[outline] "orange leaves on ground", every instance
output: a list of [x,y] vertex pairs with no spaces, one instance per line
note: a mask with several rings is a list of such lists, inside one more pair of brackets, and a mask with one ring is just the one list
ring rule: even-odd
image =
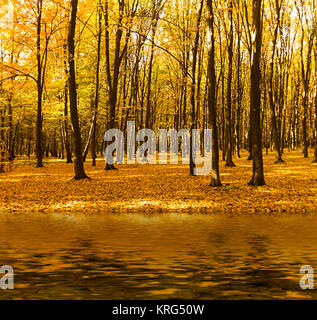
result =
[[274,154],[264,155],[266,186],[256,188],[246,185],[251,175],[251,161],[247,161],[245,156],[241,159],[234,159],[237,167],[233,168],[223,167],[225,163],[221,162],[221,175],[223,187],[219,188],[213,188],[209,186],[210,176],[189,177],[188,165],[118,165],[119,171],[104,171],[104,161],[98,161],[95,168],[90,166],[90,160],[86,164],[86,172],[93,180],[72,181],[73,173],[73,165],[67,165],[62,161],[50,162],[46,164],[44,168],[36,168],[32,165],[18,165],[14,171],[0,175],[0,212],[28,211],[26,212],[41,211],[45,212],[68,211],[102,212],[117,211],[145,211],[154,212],[199,211],[214,212],[218,211],[231,212],[264,212],[314,211],[317,205],[317,164],[312,164],[310,159],[304,159],[301,152],[289,152],[284,155],[286,162],[281,164],[274,164]]

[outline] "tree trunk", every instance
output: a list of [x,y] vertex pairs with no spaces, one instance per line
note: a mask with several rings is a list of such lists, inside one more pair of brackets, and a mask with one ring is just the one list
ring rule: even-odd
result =
[[12,103],[12,94],[10,94],[8,106],[8,116],[9,132],[8,136],[9,148],[9,160],[12,161],[13,161],[15,157],[14,147],[14,143],[13,126],[13,122]]
[[304,148],[303,152],[305,158],[308,158],[308,150],[307,127],[307,114],[309,94],[309,88],[311,69],[311,54],[313,43],[313,39],[314,39],[313,35],[314,33],[312,32],[309,38],[307,51],[306,64],[306,70],[305,68],[304,55],[303,51],[304,41],[304,30],[302,27],[301,49],[301,63],[302,79],[304,88],[303,107],[303,119],[302,123],[303,129],[303,138]]
[[253,0],[252,11],[252,23],[253,31],[255,35],[252,47],[251,79],[250,100],[250,110],[252,125],[252,142],[253,164],[253,175],[249,184],[256,186],[261,186],[265,184],[264,177],[263,168],[262,145],[262,130],[260,120],[261,93],[260,89],[261,73],[260,65],[262,41],[261,6],[261,0]]
[[64,92],[64,123],[65,143],[66,159],[66,163],[72,163],[72,154],[70,146],[69,128],[68,111],[68,92],[69,88],[68,87],[68,83],[69,79],[68,78],[67,57],[67,43],[65,43],[64,48],[64,69],[66,79],[65,83]]
[[[153,9],[152,18],[152,26],[151,45],[151,49],[149,65],[148,74],[147,92],[146,103],[146,110],[145,127],[146,129],[150,129],[150,125],[152,127],[150,123],[151,109],[151,95],[152,75],[153,66],[154,52],[154,45],[156,30],[158,19],[159,10],[160,9],[156,8],[156,4],[155,1],[153,1],[153,6],[152,11]],[[146,157],[148,153],[147,149],[145,153],[144,152],[144,157]]]
[[37,110],[36,133],[36,148],[37,162],[36,167],[43,167],[43,153],[42,120],[42,97],[43,93],[42,78],[42,69],[41,46],[41,34],[42,12],[42,4],[43,4],[42,0],[38,0],[37,3],[37,39],[36,43],[37,53]]
[[241,111],[241,96],[242,98],[241,89],[241,76],[240,71],[241,59],[240,55],[241,55],[240,49],[241,43],[241,37],[240,22],[239,18],[240,12],[240,5],[239,0],[237,1],[238,9],[237,16],[238,36],[237,43],[238,41],[237,48],[237,74],[236,78],[237,84],[237,110],[236,131],[236,152],[237,158],[241,158],[240,151],[241,140],[240,137],[240,131]]
[[95,95],[94,100],[92,105],[92,109],[93,115],[88,137],[83,156],[83,161],[85,162],[88,153],[89,143],[91,146],[92,166],[96,166],[96,157],[97,159],[96,150],[96,132],[97,116],[99,100],[99,88],[100,62],[101,40],[102,33],[101,24],[101,4],[100,0],[98,0],[98,23],[97,46],[97,59],[96,74]]
[[74,160],[75,174],[74,179],[76,180],[89,178],[86,174],[84,169],[84,165],[82,155],[82,144],[81,133],[79,123],[77,105],[77,91],[76,87],[75,64],[75,47],[74,42],[76,26],[76,18],[77,12],[78,0],[71,0],[70,4],[71,6],[68,35],[69,71],[69,90],[70,108],[71,120],[73,128],[73,133],[75,148],[75,162]]
[[269,100],[271,112],[271,119],[273,138],[274,143],[274,147],[276,154],[276,163],[284,162],[283,161],[281,153],[281,146],[280,133],[278,129],[276,113],[276,108],[275,104],[277,103],[276,98],[274,101],[273,92],[274,70],[274,62],[278,32],[280,25],[280,17],[281,3],[280,5],[278,1],[276,1],[276,10],[277,20],[273,38],[272,49],[272,53],[270,65],[270,69],[269,90]]
[[232,159],[232,122],[232,101],[231,96],[232,92],[232,71],[233,49],[233,28],[232,5],[232,0],[230,0],[228,6],[229,4],[229,26],[230,24],[229,30],[229,34],[228,57],[228,68],[227,91],[227,116],[226,127],[227,143],[226,166],[233,167],[235,166]]
[[315,145],[314,154],[314,158],[313,162],[316,163],[317,163],[317,47],[316,45],[314,54],[315,56]]
[[190,136],[190,175],[194,175],[195,165],[195,155],[197,151],[193,149],[193,145],[194,143],[195,145],[195,149],[196,149],[196,141],[195,144],[193,140],[193,130],[196,129],[197,125],[196,112],[196,72],[197,58],[199,42],[199,32],[202,12],[204,1],[205,0],[201,0],[199,12],[198,13],[196,29],[195,42],[193,50],[193,57],[192,72],[191,95],[190,99],[191,103],[191,113]]
[[211,36],[209,48],[208,53],[208,67],[207,71],[208,83],[208,99],[209,121],[209,125],[211,125],[212,131],[212,153],[211,176],[211,186],[216,187],[221,186],[221,183],[219,169],[219,151],[218,140],[217,117],[217,113],[216,94],[215,96],[216,88],[215,61],[214,57],[215,53],[214,25],[213,0],[207,0],[208,16],[208,27],[210,31]]
[[[119,1],[119,16],[117,30],[116,29],[115,49],[113,67],[113,73],[111,76],[110,65],[110,38],[108,28],[109,28],[108,13],[108,0],[106,0],[104,14],[106,35],[105,38],[106,60],[106,68],[107,78],[109,93],[109,104],[110,110],[109,114],[108,129],[113,129],[117,127],[116,118],[116,110],[118,90],[119,76],[121,62],[123,57],[126,52],[129,38],[130,34],[130,30],[127,34],[125,44],[122,50],[120,50],[121,46],[121,40],[123,32],[122,22],[124,13],[125,4],[124,0]],[[106,163],[105,170],[114,170],[116,169],[114,165]],[[130,14],[130,19],[132,19],[135,13],[136,8],[134,5]],[[105,149],[111,142],[107,141],[105,144]]]

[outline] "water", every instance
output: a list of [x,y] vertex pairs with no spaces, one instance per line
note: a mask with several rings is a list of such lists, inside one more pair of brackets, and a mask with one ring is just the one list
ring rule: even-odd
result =
[[224,215],[184,214],[177,213],[154,215],[137,214],[71,215],[58,214],[40,215],[35,214],[21,215],[0,215],[0,266],[7,264],[13,266],[15,275],[15,290],[0,290],[0,299],[164,299],[168,298],[193,299],[304,299],[317,298],[317,290],[300,290],[299,283],[301,276],[299,270],[302,265],[311,265],[317,269],[317,215]]

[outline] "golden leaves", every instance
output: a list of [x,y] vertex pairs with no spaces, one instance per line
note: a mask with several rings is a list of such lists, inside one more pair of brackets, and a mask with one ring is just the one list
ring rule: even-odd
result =
[[263,187],[253,188],[247,185],[252,170],[250,161],[246,161],[246,155],[241,159],[234,159],[238,167],[232,168],[221,166],[221,172],[223,187],[219,188],[213,188],[209,186],[210,176],[189,177],[187,165],[118,165],[119,171],[104,171],[104,161],[97,161],[97,168],[91,167],[89,159],[86,163],[86,172],[93,179],[89,181],[71,181],[73,174],[73,165],[68,165],[61,161],[51,161],[42,168],[36,168],[32,165],[18,165],[15,171],[0,175],[0,212],[24,211],[55,212],[98,212],[120,211],[139,212],[178,212],[182,211],[191,212],[259,212],[268,213],[272,212],[309,211],[314,211],[317,206],[317,165],[311,163],[311,159],[303,159],[301,152],[291,152],[285,154],[285,164],[274,164],[274,154],[264,155],[267,185]]

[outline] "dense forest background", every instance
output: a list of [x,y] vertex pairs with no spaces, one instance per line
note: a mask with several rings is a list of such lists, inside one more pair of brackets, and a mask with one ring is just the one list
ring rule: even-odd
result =
[[314,148],[313,160],[317,162],[317,5],[315,1],[297,0],[190,0],[90,0],[84,1],[70,0],[1,0],[0,45],[0,118],[2,149],[7,151],[8,161],[13,161],[16,157],[36,155],[38,168],[43,165],[43,157],[57,157],[71,163],[75,152],[76,178],[86,177],[81,161],[90,155],[95,166],[96,158],[103,155],[105,148],[103,137],[106,129],[118,128],[125,132],[127,120],[135,120],[137,130],[144,128],[158,129],[185,128],[213,129],[213,159],[212,186],[221,185],[218,162],[223,159],[227,166],[234,166],[235,159],[240,157],[244,149],[248,151],[248,158],[253,161],[253,177],[250,184],[264,185],[262,152],[275,151],[277,162],[283,162],[283,150],[303,149],[303,157],[308,157],[310,147]]

